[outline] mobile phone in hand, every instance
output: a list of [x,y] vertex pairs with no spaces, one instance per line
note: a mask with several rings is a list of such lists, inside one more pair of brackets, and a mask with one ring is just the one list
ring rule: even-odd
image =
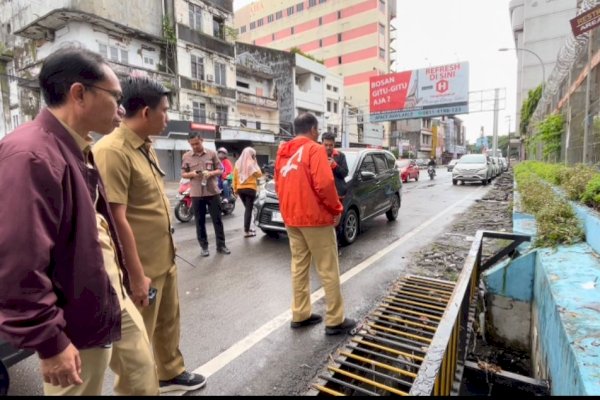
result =
[[157,293],[157,289],[153,287],[150,287],[149,289],[148,296],[149,304],[152,305],[156,301]]

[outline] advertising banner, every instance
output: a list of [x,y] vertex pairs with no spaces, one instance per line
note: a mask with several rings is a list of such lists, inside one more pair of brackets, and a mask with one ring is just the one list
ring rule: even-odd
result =
[[589,31],[600,25],[600,5],[596,5],[596,6],[590,9],[570,20],[572,31],[574,36],[577,36]]
[[468,62],[457,63],[377,76],[370,78],[370,121],[374,122],[461,114],[468,113],[469,81],[469,66]]

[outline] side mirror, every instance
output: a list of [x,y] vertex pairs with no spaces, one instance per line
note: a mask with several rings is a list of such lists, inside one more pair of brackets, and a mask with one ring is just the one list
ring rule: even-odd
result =
[[376,174],[370,171],[361,171],[360,174],[361,179],[365,181],[371,180],[375,179]]

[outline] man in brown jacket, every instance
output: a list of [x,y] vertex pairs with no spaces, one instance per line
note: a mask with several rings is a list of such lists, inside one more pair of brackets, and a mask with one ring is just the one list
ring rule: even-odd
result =
[[[0,142],[0,207],[0,336],[17,347],[35,350],[40,358],[45,394],[62,395],[101,395],[105,371],[110,364],[117,374],[115,391],[122,394],[158,394],[158,384],[150,347],[144,330],[137,328],[133,321],[141,318],[131,303],[132,314],[127,313],[126,304],[129,299],[124,287],[127,276],[122,269],[124,264],[120,244],[103,186],[90,151],[91,138],[89,131],[107,135],[119,124],[122,114],[119,108],[122,96],[119,80],[101,56],[85,49],[72,47],[59,50],[45,59],[39,77],[41,91],[48,108],[42,110],[35,120],[18,128]],[[112,347],[128,341],[137,345],[135,354],[140,363],[132,367],[131,360],[111,358]],[[120,378],[126,374],[147,377],[143,386],[133,389]]]

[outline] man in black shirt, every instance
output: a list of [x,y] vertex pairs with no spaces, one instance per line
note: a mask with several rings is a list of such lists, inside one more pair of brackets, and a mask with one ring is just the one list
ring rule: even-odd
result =
[[335,144],[335,133],[327,132],[322,135],[322,143],[326,150],[329,162],[334,176],[336,189],[341,200],[346,195],[347,188],[345,179],[348,174],[348,170],[345,155],[334,148]]

